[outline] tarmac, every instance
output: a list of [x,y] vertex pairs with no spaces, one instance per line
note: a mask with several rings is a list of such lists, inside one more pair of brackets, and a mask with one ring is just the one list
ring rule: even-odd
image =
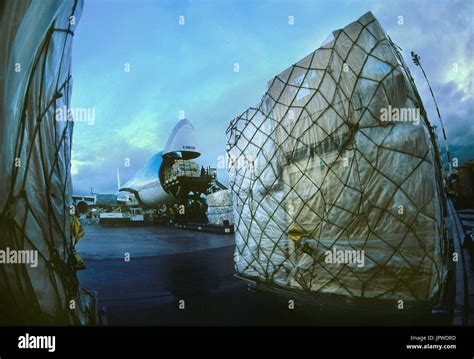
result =
[[98,224],[84,226],[86,233],[77,245],[77,251],[85,261],[87,269],[78,272],[81,287],[97,291],[99,308],[106,307],[109,326],[301,326],[364,325],[374,324],[394,326],[393,322],[381,322],[379,318],[371,318],[365,315],[341,312],[324,312],[319,309],[297,303],[292,310],[286,298],[267,293],[249,291],[246,282],[234,276],[233,259],[235,244],[233,235],[197,232],[158,226],[130,227],[104,227]]

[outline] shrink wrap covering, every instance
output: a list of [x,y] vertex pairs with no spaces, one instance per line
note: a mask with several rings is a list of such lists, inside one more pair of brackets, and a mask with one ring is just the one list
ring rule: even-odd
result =
[[[232,192],[236,233],[236,271],[242,276],[313,294],[334,294],[354,298],[373,298],[390,300],[437,301],[446,279],[446,242],[443,215],[443,198],[437,142],[408,69],[401,55],[370,12],[342,29],[333,32],[332,38],[315,51],[281,73],[269,82],[267,91],[259,105],[249,109],[232,121],[227,131],[228,144],[230,188]],[[385,109],[420,110],[418,121],[388,121],[383,116]],[[327,261],[333,251],[363,254],[364,263]]]

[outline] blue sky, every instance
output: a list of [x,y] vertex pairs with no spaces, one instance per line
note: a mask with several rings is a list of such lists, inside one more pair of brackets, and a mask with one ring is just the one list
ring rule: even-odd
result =
[[[250,106],[256,105],[264,94],[267,81],[286,68],[317,48],[331,32],[355,20],[368,10],[372,11],[389,35],[402,49],[426,106],[432,122],[437,123],[429,92],[418,68],[412,66],[409,54],[412,49],[419,53],[437,96],[455,156],[463,158],[474,154],[472,138],[474,134],[472,81],[474,72],[472,1],[321,1],[153,1],[135,0],[123,1],[87,0],[74,38],[72,72],[74,81],[72,107],[95,109],[94,125],[76,121],[74,131],[72,175],[75,193],[88,193],[91,187],[98,192],[113,192],[116,188],[116,168],[119,167],[123,183],[136,172],[147,158],[162,149],[182,110],[197,130],[202,155],[198,162],[215,167],[220,157],[225,155],[226,141],[225,131],[230,121]],[[217,173],[224,183],[228,182],[225,168]],[[295,24],[289,25],[288,16],[293,16]],[[240,72],[233,72],[236,62],[240,67]],[[130,159],[130,167],[123,166],[126,159]],[[179,24],[180,16],[184,16],[184,25]],[[126,64],[130,64],[130,72],[124,71]],[[399,16],[403,16],[403,25],[399,24]]]

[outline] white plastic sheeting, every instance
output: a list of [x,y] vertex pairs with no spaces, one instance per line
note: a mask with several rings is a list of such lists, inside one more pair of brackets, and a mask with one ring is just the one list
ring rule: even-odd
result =
[[206,214],[210,224],[213,224],[221,226],[224,224],[224,221],[228,221],[230,225],[234,223],[234,209],[232,206],[232,192],[227,189],[226,189],[212,193],[207,196],[207,206],[208,206]]
[[224,221],[228,221],[230,225],[234,223],[233,216],[232,195],[231,191],[226,189],[227,190],[222,190],[212,193],[207,196],[207,203],[208,207],[207,212],[207,217],[210,224],[219,225],[223,225]]
[[[446,246],[437,142],[410,74],[402,56],[370,12],[342,29],[334,31],[332,38],[321,47],[281,73],[269,82],[268,89],[258,107],[249,109],[231,122],[228,131],[229,177],[236,217],[236,270],[242,276],[288,288],[303,290],[309,294],[334,294],[348,297],[437,302],[446,279]],[[419,121],[387,121],[382,115],[390,106],[397,109],[420,110]],[[363,255],[364,263],[349,260],[331,261],[331,253]]]
[[207,211],[207,215],[208,221],[210,224],[219,225],[223,225],[225,220],[226,222],[227,220],[230,225],[234,224],[233,218],[233,208],[232,206],[229,206],[225,207],[209,207]]
[[38,250],[38,267],[32,267],[26,264],[0,265],[0,324],[84,324],[88,322],[85,299],[79,287],[74,268],[73,241],[71,233],[71,180],[70,173],[71,157],[72,121],[56,121],[55,109],[69,106],[72,86],[71,73],[71,49],[73,33],[79,20],[83,5],[82,0],[14,1],[1,2],[0,41],[0,67],[2,76],[0,80],[0,141],[2,148],[0,159],[1,176],[0,209],[0,247],[18,250]]
[[179,177],[200,177],[201,173],[201,169],[199,165],[195,162],[190,160],[176,160],[172,166],[169,175],[169,179],[173,179]]
[[221,190],[210,194],[207,196],[207,203],[208,207],[227,207],[232,206],[232,194],[230,190],[226,189],[225,190]]

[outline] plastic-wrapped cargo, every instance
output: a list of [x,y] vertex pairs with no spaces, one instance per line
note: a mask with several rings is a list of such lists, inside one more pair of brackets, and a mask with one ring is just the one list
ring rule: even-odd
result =
[[[439,156],[435,136],[412,78],[402,56],[370,12],[342,29],[336,30],[322,46],[271,80],[266,93],[257,108],[250,108],[232,121],[228,129],[229,178],[235,212],[236,240],[235,270],[244,277],[317,296],[322,294],[354,299],[404,300],[413,303],[438,302],[447,278],[447,255]],[[395,116],[401,112],[408,116]]]
[[37,263],[24,261],[15,264],[11,262],[0,264],[0,324],[28,325],[71,324],[90,324],[88,309],[90,297],[81,290],[75,273],[74,240],[71,230],[71,146],[73,123],[69,121],[61,121],[56,118],[56,109],[69,106],[72,88],[71,71],[71,52],[72,38],[82,10],[83,1],[44,1],[12,0],[0,3],[0,67],[2,75],[0,79],[0,141],[2,148],[0,159],[1,176],[0,209],[0,250],[4,253],[32,253],[32,259],[37,253]]
[[226,207],[209,207],[206,214],[208,219],[208,223],[215,225],[223,225],[224,221],[228,221],[228,224],[231,225],[234,223],[233,218],[233,208],[232,206],[228,206]]
[[217,191],[213,193],[212,193],[207,196],[207,203],[208,207],[231,207],[232,205],[232,194],[230,190],[226,189],[224,190]]
[[234,223],[233,217],[232,195],[231,191],[226,189],[227,190],[222,190],[212,193],[207,196],[207,202],[208,208],[206,213],[210,224],[219,225],[223,225],[224,221],[228,221],[230,225]]
[[196,162],[189,160],[176,160],[174,164],[172,165],[169,176],[170,179],[183,176],[188,177],[199,177],[201,173],[200,166]]

